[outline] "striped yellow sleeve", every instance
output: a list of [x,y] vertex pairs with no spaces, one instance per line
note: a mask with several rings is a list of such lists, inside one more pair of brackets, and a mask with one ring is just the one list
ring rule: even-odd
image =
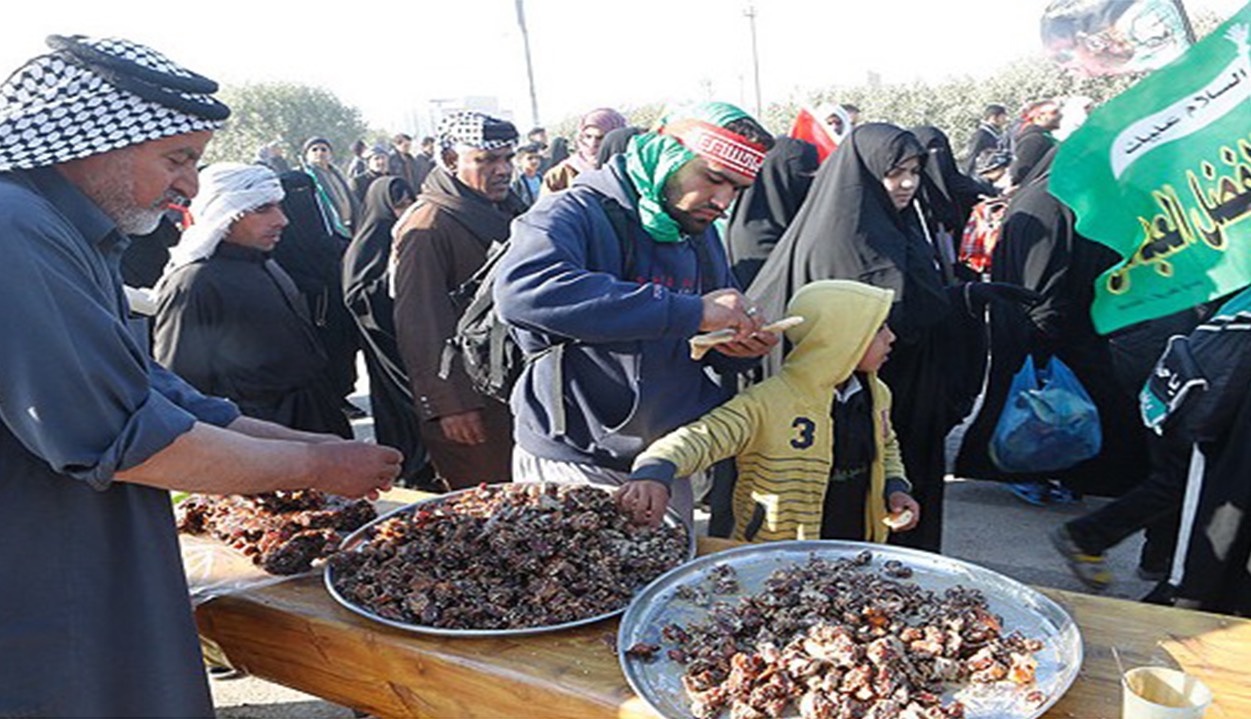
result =
[[874,411],[879,413],[885,433],[883,440],[883,461],[884,475],[885,479],[900,478],[907,480],[906,470],[902,459],[902,455],[897,436],[890,421],[890,415],[892,403],[891,393],[886,384],[878,380],[879,396],[883,399],[881,407],[874,407]]
[[760,422],[760,404],[752,397],[750,391],[739,395],[698,419],[671,432],[653,443],[634,461],[635,470],[649,461],[660,460],[676,465],[675,477],[683,477],[706,469],[720,460],[740,454],[751,441]]

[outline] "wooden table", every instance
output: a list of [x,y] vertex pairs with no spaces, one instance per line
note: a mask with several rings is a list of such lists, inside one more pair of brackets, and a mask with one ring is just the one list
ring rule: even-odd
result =
[[[655,717],[629,689],[608,641],[617,634],[617,621],[610,620],[577,629],[525,637],[478,639],[425,637],[370,622],[338,606],[323,587],[321,577],[306,576],[219,596],[198,605],[196,615],[202,637],[223,652],[233,666],[260,677],[382,717],[621,717]],[[1042,590],[1074,616],[1085,641],[1085,663],[1073,687],[1045,716],[1083,719],[1120,716],[1120,677],[1110,649],[1115,646],[1127,665],[1172,663],[1204,680],[1216,697],[1208,719],[1242,719],[1251,716],[1251,621],[1049,589]],[[733,546],[722,540],[700,540],[701,555]]]

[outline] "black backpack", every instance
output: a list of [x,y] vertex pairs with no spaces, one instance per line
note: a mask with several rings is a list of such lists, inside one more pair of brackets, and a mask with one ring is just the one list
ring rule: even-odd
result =
[[[455,333],[448,339],[441,358],[439,377],[447,380],[457,357],[476,392],[508,404],[512,389],[527,364],[542,357],[571,340],[527,355],[510,335],[508,327],[495,310],[492,290],[498,265],[511,243],[506,241],[493,245],[483,266],[450,294],[453,306],[461,310]],[[604,211],[621,246],[624,277],[632,276],[634,267],[634,243],[625,208],[594,190],[587,190],[595,195]]]

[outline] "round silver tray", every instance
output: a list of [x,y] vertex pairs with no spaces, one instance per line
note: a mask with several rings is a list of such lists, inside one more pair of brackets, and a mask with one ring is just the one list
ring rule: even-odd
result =
[[[965,703],[968,719],[1040,718],[1071,686],[1083,662],[1083,644],[1078,626],[1060,606],[1034,589],[990,570],[963,561],[921,551],[885,545],[845,541],[790,541],[749,545],[701,557],[661,575],[634,598],[621,621],[618,638],[619,662],[632,689],[660,716],[675,719],[692,717],[680,679],[685,667],[667,658],[661,629],[671,623],[687,625],[706,616],[708,608],[674,596],[678,587],[705,583],[714,565],[728,565],[736,571],[740,591],[730,595],[709,594],[710,601],[728,601],[761,591],[765,579],[775,570],[808,562],[812,556],[828,559],[853,556],[866,548],[874,553],[871,571],[879,570],[885,560],[897,559],[914,570],[911,581],[938,594],[958,584],[983,591],[992,612],[1003,617],[1004,632],[1021,631],[1025,636],[1044,640],[1044,647],[1037,655],[1037,682],[1028,691],[1041,690],[1045,697],[1043,703],[1025,707],[1022,701],[1027,691],[1004,684],[965,687],[944,692],[944,702],[957,698]],[[661,650],[650,661],[628,656],[625,651],[640,641],[661,646]]]
[[[351,602],[340,594],[334,586],[332,565],[328,562],[325,566],[324,583],[327,590],[335,601],[346,609],[365,618],[396,628],[418,633],[444,636],[465,637],[485,637],[516,636],[549,632],[586,625],[619,615],[626,607],[606,613],[566,623],[511,629],[451,629],[403,622],[382,617]],[[389,519],[420,508],[443,503],[474,490],[466,489],[426,499],[398,508],[380,516],[345,537],[338,551],[358,551],[365,543],[372,528]],[[694,557],[696,549],[695,534],[687,527],[688,544],[687,561]],[[679,526],[683,523],[675,511],[669,510],[663,522],[669,526]]]

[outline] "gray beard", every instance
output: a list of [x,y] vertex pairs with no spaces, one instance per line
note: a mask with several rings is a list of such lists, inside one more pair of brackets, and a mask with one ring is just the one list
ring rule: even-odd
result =
[[104,214],[114,221],[120,231],[128,235],[136,236],[149,234],[156,229],[164,212],[162,208],[166,200],[174,199],[167,195],[151,207],[136,207],[132,198],[134,182],[132,156],[125,148],[117,153],[115,163],[106,175],[91,178],[79,189],[99,207]]
[[135,236],[147,235],[156,230],[165,211],[160,209],[128,207],[118,212],[113,218],[121,232],[128,235]]

